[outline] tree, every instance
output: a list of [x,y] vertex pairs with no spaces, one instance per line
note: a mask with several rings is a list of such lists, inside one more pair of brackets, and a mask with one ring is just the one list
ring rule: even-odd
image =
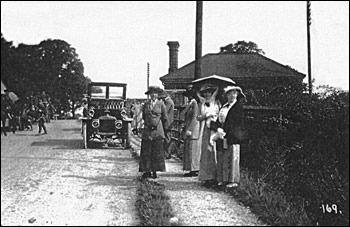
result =
[[11,42],[7,42],[2,35],[1,64],[1,76],[7,86],[17,94],[23,98],[34,92],[35,93],[44,91],[51,96],[52,99],[60,102],[68,111],[69,107],[68,101],[71,100],[73,103],[79,99],[82,98],[87,89],[87,83],[91,80],[84,76],[84,69],[83,64],[80,60],[76,51],[73,47],[65,41],[57,39],[53,40],[50,39],[42,41],[39,45],[32,45],[20,44],[17,48],[13,47]]
[[1,34],[1,78],[2,80],[6,85],[8,88],[8,79],[11,74],[10,60],[9,62],[9,60],[11,55],[14,48],[12,42],[9,42],[4,38],[2,32]]
[[38,47],[41,59],[41,69],[40,80],[45,81],[47,89],[49,87],[49,94],[60,102],[65,110],[66,112],[71,108],[69,103],[70,101],[74,103],[82,98],[83,94],[87,92],[87,85],[90,79],[84,76],[84,67],[77,54],[75,48],[71,47],[71,45],[62,40],[53,40],[49,39],[41,42]]
[[226,46],[220,48],[220,53],[241,53],[239,54],[246,53],[254,53],[265,54],[265,52],[261,49],[260,49],[256,43],[249,41],[250,42],[242,41],[238,41],[233,45],[234,44],[230,44]]

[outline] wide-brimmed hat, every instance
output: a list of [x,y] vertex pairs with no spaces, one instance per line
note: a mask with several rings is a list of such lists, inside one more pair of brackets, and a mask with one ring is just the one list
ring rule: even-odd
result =
[[242,87],[236,86],[228,86],[224,88],[224,95],[225,95],[230,91],[231,91],[235,90],[239,92],[241,96],[246,97],[241,88]]
[[157,86],[149,86],[148,90],[144,93],[147,95],[153,92],[155,93],[159,93],[158,94],[164,91],[163,90],[163,89]]
[[201,93],[208,90],[213,91],[215,91],[218,87],[214,85],[210,84],[204,84],[199,90],[200,94]]

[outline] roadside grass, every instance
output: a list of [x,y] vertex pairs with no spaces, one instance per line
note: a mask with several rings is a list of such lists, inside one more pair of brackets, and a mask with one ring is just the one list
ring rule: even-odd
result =
[[[173,212],[169,196],[165,192],[165,185],[159,183],[155,181],[139,178],[139,186],[137,192],[137,196],[135,205],[139,217],[141,221],[139,226],[182,226],[183,224],[175,218]],[[140,160],[139,154],[136,149],[132,148],[130,150],[132,157],[136,160]]]
[[140,185],[137,191],[137,195],[136,206],[137,211],[141,220],[140,226],[180,226],[181,224],[177,221],[173,222],[172,219],[174,217],[172,207],[171,209],[170,201],[169,197],[165,194],[165,185],[161,184],[157,182],[146,180],[140,180]]
[[244,205],[250,208],[255,215],[266,224],[274,226],[310,226],[311,222],[306,213],[302,204],[298,204],[295,202],[289,201],[283,193],[270,187],[270,186],[261,180],[251,177],[248,172],[243,170],[241,173],[241,181],[239,187],[228,191],[231,195]]

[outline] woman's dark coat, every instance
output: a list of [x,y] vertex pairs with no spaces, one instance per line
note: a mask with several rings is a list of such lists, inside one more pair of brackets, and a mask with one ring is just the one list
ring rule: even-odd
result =
[[231,108],[229,111],[223,124],[218,121],[220,120],[218,120],[213,124],[211,126],[212,129],[216,131],[219,127],[223,128],[223,129],[226,134],[225,139],[226,137],[228,145],[237,144],[238,144],[242,143],[246,136],[243,124],[243,105],[238,100]]

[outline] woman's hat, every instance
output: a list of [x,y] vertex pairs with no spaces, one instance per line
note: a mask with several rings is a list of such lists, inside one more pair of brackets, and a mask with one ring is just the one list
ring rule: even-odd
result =
[[154,93],[160,93],[164,90],[163,89],[157,86],[149,86],[148,91],[145,92],[146,96],[147,95],[153,92]]
[[203,92],[208,90],[212,90],[213,91],[217,89],[217,86],[210,84],[205,84],[200,88],[199,92]]
[[225,95],[230,91],[231,91],[235,90],[239,92],[240,94],[241,95],[245,98],[246,97],[241,88],[242,87],[236,86],[228,86],[224,88],[224,95]]

